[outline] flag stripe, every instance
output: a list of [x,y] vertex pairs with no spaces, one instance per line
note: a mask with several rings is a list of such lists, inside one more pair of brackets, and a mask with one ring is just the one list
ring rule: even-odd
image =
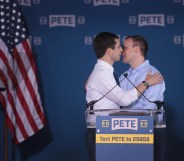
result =
[[[26,83],[26,85],[30,94],[31,97],[34,103],[35,108],[38,114],[39,114],[43,124],[44,124],[44,122],[43,111],[42,111],[36,96],[35,93],[34,89],[30,81],[29,76],[25,77],[23,77],[23,79]],[[19,54],[15,54],[15,60],[16,60],[21,73],[23,76],[27,75],[27,73]],[[15,53],[18,53],[17,49],[16,51],[15,49]],[[30,70],[34,69],[32,67],[29,71],[30,73]],[[26,53],[28,53],[27,51]],[[23,43],[24,45],[24,42]]]
[[28,51],[26,52],[27,56],[27,57],[33,70],[36,76],[35,60],[34,62],[34,59],[33,54],[30,53],[32,53],[28,39],[26,40],[28,41],[24,41],[22,42],[22,46],[23,46],[25,51]]
[[[8,102],[6,102],[7,108],[4,110],[8,111],[9,107],[11,107],[11,111],[13,111],[14,115],[11,116],[10,114],[9,118],[16,121],[12,121],[18,125],[19,129],[21,129],[21,133],[22,133],[24,138],[27,138],[28,136],[23,124],[23,123],[20,118],[16,110],[12,94],[8,89],[7,93],[6,97],[5,95],[3,95],[5,100],[8,100]],[[5,77],[3,73],[4,72],[1,72],[1,76],[4,77]],[[6,112],[9,114],[11,113]],[[6,82],[3,83],[6,84]],[[5,105],[4,103],[3,105]]]

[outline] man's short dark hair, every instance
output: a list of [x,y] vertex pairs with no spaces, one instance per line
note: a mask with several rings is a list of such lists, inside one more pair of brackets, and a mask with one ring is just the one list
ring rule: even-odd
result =
[[116,43],[115,39],[119,39],[119,37],[115,34],[108,32],[102,32],[97,35],[95,37],[93,41],[93,48],[96,54],[97,58],[102,58],[104,56],[107,49],[110,48],[114,49],[116,44]]

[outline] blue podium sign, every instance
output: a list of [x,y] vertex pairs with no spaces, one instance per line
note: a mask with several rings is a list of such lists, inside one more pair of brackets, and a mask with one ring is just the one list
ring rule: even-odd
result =
[[96,121],[96,161],[123,161],[121,160],[130,161],[153,161],[153,118],[150,116],[97,116]]

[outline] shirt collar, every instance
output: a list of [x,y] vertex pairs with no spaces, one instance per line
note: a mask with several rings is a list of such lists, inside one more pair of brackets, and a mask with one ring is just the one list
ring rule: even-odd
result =
[[114,71],[114,69],[112,65],[102,60],[98,59],[97,62],[97,66],[102,66],[106,68],[108,70],[113,73]]
[[135,71],[135,72],[138,71],[143,71],[147,68],[144,67],[151,65],[149,63],[149,60],[146,60],[136,68],[134,70],[131,66],[129,70],[131,73]]

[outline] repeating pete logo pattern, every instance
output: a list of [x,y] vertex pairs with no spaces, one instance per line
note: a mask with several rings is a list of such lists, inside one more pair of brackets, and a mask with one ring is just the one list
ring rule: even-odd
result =
[[[128,18],[128,24],[131,25],[136,25],[139,27],[147,27],[151,26],[160,27],[165,27],[168,25],[175,25],[175,19],[174,15],[168,15],[161,13],[139,13],[136,15],[129,15]],[[58,13],[60,14],[51,14],[44,16],[40,16],[39,19],[39,24],[47,26],[46,25],[50,28],[57,27],[62,27],[75,28],[79,26],[80,25],[88,25],[86,19],[87,15],[83,16],[79,16],[76,14],[62,14]],[[83,0],[83,3],[88,5],[88,4],[92,4],[94,9],[94,11],[96,7],[101,6],[101,8],[108,6],[121,7],[125,7],[120,5],[129,4],[134,1],[126,0]],[[19,4],[24,7],[35,7],[31,4],[41,4],[41,0],[18,0]],[[180,45],[184,46],[184,36],[182,35],[174,35],[172,39],[172,36],[171,39],[175,45]],[[91,36],[88,35],[84,36],[84,44],[87,45],[91,45],[93,40],[94,36]],[[33,41],[35,45],[39,45],[42,44],[42,38],[39,36],[35,36]],[[173,1],[173,5],[183,5],[184,7],[184,0],[171,0]]]

